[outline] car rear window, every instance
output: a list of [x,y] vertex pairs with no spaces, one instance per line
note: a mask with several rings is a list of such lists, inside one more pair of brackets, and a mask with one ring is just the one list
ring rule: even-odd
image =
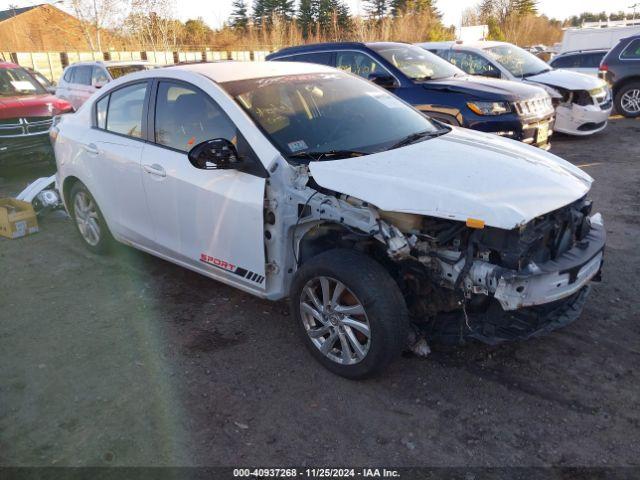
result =
[[640,39],[635,39],[631,41],[623,51],[620,56],[621,59],[640,59]]

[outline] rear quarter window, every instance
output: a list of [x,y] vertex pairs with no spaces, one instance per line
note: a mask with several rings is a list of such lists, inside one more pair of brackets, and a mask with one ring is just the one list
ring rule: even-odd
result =
[[63,77],[65,82],[69,83],[73,83],[73,80],[75,72],[75,67],[69,67],[65,72],[64,77]]
[[640,39],[634,39],[625,47],[620,56],[621,59],[630,59],[634,60],[636,59],[640,59]]

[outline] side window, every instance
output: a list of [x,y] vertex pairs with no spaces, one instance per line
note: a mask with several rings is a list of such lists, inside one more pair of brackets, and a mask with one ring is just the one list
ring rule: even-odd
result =
[[620,58],[625,59],[640,59],[640,39],[635,39],[627,45],[627,47],[623,51],[620,56]]
[[104,85],[109,82],[109,77],[104,69],[100,67],[94,66],[93,69],[91,84],[94,85]]
[[64,78],[65,82],[69,83],[73,83],[73,81],[75,73],[75,67],[69,67],[66,71],[64,75]]
[[179,83],[164,81],[159,83],[157,92],[155,116],[155,142],[187,153],[192,147],[204,141],[219,138],[224,138],[235,143],[236,139],[236,127],[227,116],[213,101],[210,97],[194,87]]
[[500,71],[486,59],[483,57],[474,53],[462,51],[450,51],[450,62],[471,75],[481,75],[500,76]]
[[370,57],[362,53],[350,51],[338,51],[336,54],[336,67],[343,70],[356,74],[364,78],[368,78],[371,73],[380,72],[388,73],[385,69]]
[[136,138],[142,137],[142,121],[143,117],[144,103],[147,87],[147,83],[141,83],[121,88],[111,93],[106,121],[106,130],[116,133]]
[[91,85],[92,67],[90,66],[77,66],[74,76],[74,83],[84,85]]
[[597,53],[593,53],[587,54],[583,56],[582,65],[583,68],[598,68],[602,59],[603,59],[605,52],[601,52]]
[[561,57],[555,59],[552,63],[553,68],[573,68],[577,66],[577,62],[575,61],[576,57],[575,55],[569,55]]
[[108,105],[110,96],[108,95],[99,100],[96,104],[96,126],[101,129],[106,129],[107,109]]
[[332,52],[319,52],[317,53],[310,53],[297,55],[287,58],[282,59],[285,60],[290,60],[311,63],[320,64],[329,66],[332,64],[331,60]]

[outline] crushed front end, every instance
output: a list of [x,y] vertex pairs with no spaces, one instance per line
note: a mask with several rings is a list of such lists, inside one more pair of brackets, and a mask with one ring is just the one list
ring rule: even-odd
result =
[[580,315],[588,294],[590,281],[599,279],[606,237],[601,215],[591,215],[591,202],[585,198],[540,217],[510,231],[489,227],[473,221],[466,223],[430,218],[381,213],[382,218],[396,225],[406,234],[413,237],[411,254],[397,261],[398,276],[416,327],[432,343],[456,344],[471,339],[493,344],[509,340],[522,340],[546,333],[570,323]]

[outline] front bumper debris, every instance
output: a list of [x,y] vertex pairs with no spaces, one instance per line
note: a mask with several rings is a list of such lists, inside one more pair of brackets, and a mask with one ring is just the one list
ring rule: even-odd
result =
[[519,273],[508,272],[499,279],[494,296],[500,303],[504,310],[515,310],[520,308],[549,303],[570,296],[579,290],[598,274],[602,266],[606,236],[605,228],[599,215],[593,215],[591,228],[584,240],[554,260],[538,265],[533,265],[529,272]]

